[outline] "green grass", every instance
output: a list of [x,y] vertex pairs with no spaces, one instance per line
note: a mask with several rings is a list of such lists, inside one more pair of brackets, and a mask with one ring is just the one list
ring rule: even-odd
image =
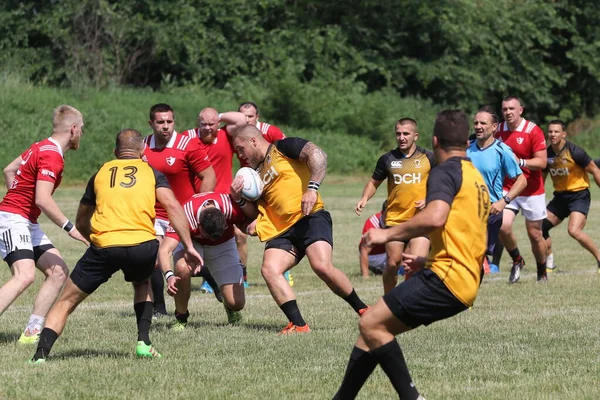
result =
[[[358,317],[313,274],[305,260],[293,270],[299,305],[313,332],[305,335],[279,337],[275,335],[286,323],[286,319],[271,298],[259,274],[262,247],[256,239],[250,241],[249,275],[252,286],[247,292],[248,299],[241,326],[227,326],[225,312],[212,296],[193,291],[190,323],[184,334],[171,333],[167,328],[170,319],[160,320],[152,325],[151,337],[164,359],[152,361],[134,359],[136,332],[131,289],[119,272],[74,312],[45,365],[24,365],[35,349],[15,344],[27,320],[42,276],[0,318],[0,398],[15,399],[55,398],[60,399],[147,399],[228,398],[251,399],[277,398],[292,399],[330,399],[340,384],[357,332]],[[517,217],[515,228],[527,265],[520,283],[507,285],[508,258],[505,254],[500,274],[485,278],[474,308],[451,319],[401,335],[399,339],[416,386],[429,399],[597,399],[600,373],[600,307],[600,278],[593,258],[568,237],[565,225],[553,230],[555,259],[560,271],[551,275],[547,285],[535,284],[535,261],[529,250],[522,217]],[[382,293],[380,279],[362,280],[359,276],[356,247],[364,219],[379,208],[384,191],[380,190],[362,217],[355,216],[352,210],[361,193],[363,180],[329,176],[323,188],[326,205],[333,215],[335,240],[334,263],[349,275],[359,295],[369,303],[374,303]],[[42,226],[63,253],[71,269],[84,249],[56,227],[42,219]],[[379,367],[366,384],[359,399],[386,399],[395,397],[395,392]],[[72,217],[83,188],[60,188],[56,195],[60,205]],[[596,238],[600,235],[600,203],[594,201],[586,231]],[[5,282],[9,275],[8,268],[1,268],[0,282]],[[599,198],[600,190],[593,189],[593,198]],[[171,298],[167,306],[173,311]]]

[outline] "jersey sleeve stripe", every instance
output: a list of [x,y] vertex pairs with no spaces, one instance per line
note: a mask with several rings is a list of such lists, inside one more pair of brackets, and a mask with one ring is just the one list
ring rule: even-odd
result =
[[190,138],[195,138],[197,136],[196,131],[195,129],[190,129],[186,131],[187,136]]
[[528,120],[528,124],[526,129],[526,133],[531,133],[535,127],[536,126],[533,122],[529,121]]
[[47,151],[52,151],[56,152],[60,154],[60,151],[55,147],[57,146],[50,145],[46,145],[39,147],[39,149],[40,152]]
[[226,219],[230,219],[232,215],[232,205],[228,195],[220,194],[221,198],[224,208],[223,212],[224,212]]
[[192,202],[189,202],[184,205],[184,210],[189,223],[192,230],[198,229],[197,228],[198,224],[197,223],[193,210]]
[[374,215],[370,217],[370,221],[373,226],[377,227],[379,224],[378,217],[377,219],[375,215]]
[[268,130],[270,126],[271,125],[267,123],[263,123],[261,129],[261,130],[263,134],[267,134],[268,132]]
[[192,139],[188,136],[182,136],[180,141],[178,145],[177,144],[177,149],[181,150],[185,150],[185,149],[190,141]]

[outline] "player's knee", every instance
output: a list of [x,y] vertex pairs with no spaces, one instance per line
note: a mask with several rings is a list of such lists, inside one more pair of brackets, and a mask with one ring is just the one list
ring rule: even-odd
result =
[[[186,263],[184,262],[179,262],[175,264],[175,271],[174,271],[177,276],[183,279],[187,279],[191,278],[192,273],[190,269]],[[205,268],[207,267],[202,267]]]
[[362,338],[368,343],[372,342],[372,341],[375,336],[375,331],[376,331],[374,322],[367,311],[359,320],[359,331]]
[[33,268],[29,269],[29,268],[26,270],[22,270],[18,272],[16,272],[13,278],[14,279],[18,282],[20,289],[20,291],[22,291],[29,287],[35,280],[35,269]]
[[543,220],[542,225],[542,235],[544,239],[548,239],[550,237],[549,234],[550,228],[551,230],[554,226],[547,218]]
[[64,265],[56,265],[50,269],[49,270],[48,279],[51,279],[62,284],[68,279],[69,271],[67,266],[63,264]]
[[242,310],[245,306],[245,299],[243,298],[235,298],[229,300],[231,301],[227,301],[227,308],[233,311],[238,311]]
[[276,265],[267,263],[264,263],[261,267],[261,274],[265,280],[269,281],[271,279],[276,276],[280,274]]
[[323,278],[329,276],[334,269],[333,265],[331,263],[327,262],[322,262],[320,263],[314,263],[310,265],[312,269],[318,277]]
[[568,234],[573,238],[577,240],[579,240],[581,236],[582,232],[582,230],[577,227],[577,228],[568,227]]

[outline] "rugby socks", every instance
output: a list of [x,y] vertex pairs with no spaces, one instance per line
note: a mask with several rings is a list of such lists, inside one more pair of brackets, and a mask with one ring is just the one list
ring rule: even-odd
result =
[[377,365],[378,363],[376,358],[369,352],[363,350],[355,346],[352,351],[342,383],[338,391],[335,395],[333,399],[338,400],[354,399],[362,387]]
[[57,339],[59,335],[53,330],[49,328],[44,328],[40,334],[40,338],[36,352],[33,357],[33,361],[36,361],[40,359],[45,359],[48,355],[54,343]]
[[499,266],[502,256],[503,250],[504,252],[504,247],[499,239],[500,238],[497,238],[494,249],[493,254],[492,260],[492,264]]
[[416,388],[409,373],[403,354],[399,345],[395,338],[392,341],[370,352],[376,359],[390,380],[393,386],[401,399],[418,399],[419,393]]
[[161,314],[167,314],[164,295],[164,280],[162,272],[159,268],[155,268],[152,274],[151,279],[151,284],[154,300],[154,310]]
[[38,315],[32,314],[29,319],[28,323],[26,327],[26,333],[27,331],[31,334],[27,336],[30,336],[36,332],[40,332],[42,329],[45,319],[44,317]]
[[353,289],[351,293],[347,296],[346,297],[342,297],[355,311],[355,312],[359,313],[359,310],[366,308],[368,306],[359,298],[354,289]]
[[175,318],[181,323],[186,324],[190,315],[188,310],[187,309],[185,313],[181,313],[176,310],[175,313]]
[[517,246],[514,250],[510,251],[509,252],[508,250],[509,254],[513,260],[513,262],[519,262],[522,258],[519,250]]
[[555,268],[553,258],[553,253],[551,253],[547,255],[546,265],[547,269],[549,269],[551,270]]
[[245,265],[242,265],[243,269],[242,267],[243,273],[243,281],[246,282],[247,282],[247,269]]
[[546,262],[542,263],[537,263],[537,273],[538,279],[542,276],[546,275]]
[[301,315],[296,300],[291,300],[283,304],[279,307],[284,313],[290,322],[297,326],[301,327],[306,325],[305,321]]
[[134,308],[136,315],[137,324],[138,330],[138,337],[137,341],[143,341],[147,345],[151,344],[149,336],[149,331],[151,323],[153,311],[153,306],[152,302],[146,301],[142,302],[134,303]]

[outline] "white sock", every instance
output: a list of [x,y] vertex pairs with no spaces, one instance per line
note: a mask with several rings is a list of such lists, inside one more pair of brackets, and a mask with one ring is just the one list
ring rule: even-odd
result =
[[38,315],[32,314],[29,319],[29,321],[26,328],[26,333],[29,332],[31,336],[32,335],[36,333],[39,333],[42,329],[45,319],[44,317]]
[[546,268],[549,269],[554,269],[555,265],[554,267],[553,257],[553,253],[552,253],[547,256],[546,264]]

